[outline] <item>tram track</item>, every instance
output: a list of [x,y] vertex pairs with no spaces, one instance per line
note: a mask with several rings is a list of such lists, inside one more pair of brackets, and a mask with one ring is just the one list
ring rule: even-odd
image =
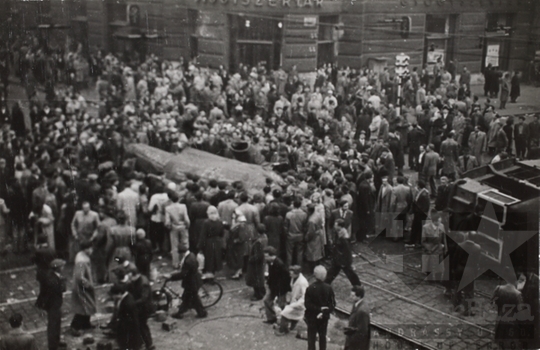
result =
[[[435,346],[431,345],[400,333],[386,326],[372,320],[370,322],[370,327],[374,328],[380,333],[385,333],[389,334],[392,338],[398,339],[410,344],[412,349],[425,350],[440,350]],[[350,312],[341,307],[336,307],[335,310],[336,316],[343,318],[350,318]],[[402,345],[401,344],[400,349],[407,348]]]
[[[383,261],[379,256],[375,255],[369,254],[374,259],[370,260],[366,257],[366,253],[362,252],[357,252],[357,256],[363,255],[363,259],[368,261],[361,262],[354,265],[357,266],[362,266],[368,264],[389,272],[392,272],[397,274],[406,276],[419,282],[425,281],[425,274],[419,269],[415,267],[410,264],[402,263],[404,264],[399,264],[395,262],[390,259]],[[415,276],[402,272],[398,272],[394,269],[390,269],[383,266],[377,265],[373,265],[377,262],[381,262],[385,264],[389,264],[406,268],[413,271],[418,273],[422,277]],[[485,292],[479,290],[475,290],[474,294],[489,300],[492,298],[492,295]],[[419,252],[415,252],[413,253],[409,253],[401,255],[404,257],[421,253]],[[436,287],[442,290],[445,287],[437,285]]]

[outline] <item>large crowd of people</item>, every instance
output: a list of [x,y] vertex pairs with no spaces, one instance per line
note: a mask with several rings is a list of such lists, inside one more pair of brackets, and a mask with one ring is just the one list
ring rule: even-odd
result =
[[[197,255],[204,255],[203,277],[210,277],[227,266],[231,278],[240,279],[244,273],[247,284],[254,289],[253,300],[264,300],[268,323],[275,322],[274,299],[285,311],[277,334],[285,333],[305,316],[310,332],[309,347],[314,349],[315,330],[325,339],[320,323],[333,308],[330,292],[321,286],[310,292],[324,295],[326,305],[314,305],[302,273],[312,275],[326,286],[343,269],[360,299],[365,295],[358,277],[352,269],[351,244],[366,242],[384,229],[387,237],[423,251],[422,270],[435,279],[441,279],[440,258],[449,251],[444,237],[448,227],[442,216],[447,209],[453,181],[475,167],[509,157],[535,157],[540,142],[540,117],[501,118],[492,100],[497,97],[494,86],[501,86],[500,110],[510,95],[513,103],[519,96],[519,71],[496,78],[490,66],[486,73],[486,93],[489,97],[483,106],[470,90],[471,76],[465,66],[458,77],[454,64],[413,70],[403,85],[403,96],[398,100],[398,80],[392,70],[351,69],[325,65],[316,71],[312,82],[294,67],[288,72],[240,65],[236,71],[209,69],[191,61],[165,61],[152,54],[141,62],[127,62],[110,53],[97,52],[85,60],[80,47],[67,54],[39,49],[31,39],[12,46],[10,60],[28,95],[30,110],[26,116],[20,101],[9,106],[5,95],[0,105],[0,251],[17,253],[45,249],[53,250],[53,256],[75,264],[75,317],[71,325],[75,333],[90,327],[89,318],[95,311],[93,284],[117,282],[114,294],[129,303],[148,297],[119,283],[149,283],[153,254],[171,254],[173,265],[182,271],[169,277],[179,279],[196,272]],[[249,149],[248,162],[273,165],[285,180],[285,185],[268,181],[264,190],[251,196],[241,181],[230,183],[186,173],[185,182],[173,183],[140,171],[126,155],[124,145],[141,142],[175,154],[188,146],[233,159],[236,155],[234,145],[242,144]],[[207,316],[193,290],[186,288],[184,302],[175,316],[180,318],[188,308],[196,308],[199,317]],[[93,77],[98,100],[86,100],[84,87]],[[293,277],[293,301],[286,307],[284,298]],[[327,257],[332,261],[328,276],[317,266]],[[152,348],[151,339],[140,331],[144,339],[132,346]],[[145,309],[136,321],[143,330],[148,313]],[[40,100],[35,88],[42,83],[46,100]],[[447,283],[447,295],[454,295],[457,286]],[[267,289],[265,285],[265,262],[270,264]],[[468,242],[475,235],[465,235],[462,242]],[[398,215],[404,225],[396,225]]]

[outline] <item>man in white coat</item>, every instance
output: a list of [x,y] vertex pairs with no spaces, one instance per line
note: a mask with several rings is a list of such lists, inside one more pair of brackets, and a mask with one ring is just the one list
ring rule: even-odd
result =
[[301,274],[301,267],[297,265],[294,265],[289,268],[289,272],[291,277],[291,290],[292,288],[290,304],[286,305],[281,314],[281,322],[279,328],[275,333],[278,336],[286,335],[291,330],[293,330],[298,322],[303,319],[305,310],[304,301],[305,292],[309,285],[308,280]]

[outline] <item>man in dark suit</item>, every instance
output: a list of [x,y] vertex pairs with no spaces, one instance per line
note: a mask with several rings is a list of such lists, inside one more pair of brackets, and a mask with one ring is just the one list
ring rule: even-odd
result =
[[343,271],[353,286],[362,284],[352,267],[352,250],[347,235],[346,223],[343,218],[338,218],[334,223],[334,234],[335,238],[332,256],[332,263],[324,283],[331,284],[342,269]]
[[451,112],[449,107],[445,105],[442,110],[442,114],[441,116],[444,123],[443,128],[444,129],[443,134],[445,138],[449,137],[449,135],[452,130],[452,126],[454,118],[454,114],[452,110]]
[[346,340],[345,341],[345,350],[365,350],[369,349],[370,339],[370,311],[369,307],[364,300],[365,291],[363,286],[353,286],[352,292],[352,296],[355,301],[350,316],[348,325],[345,329]]
[[137,268],[132,268],[129,269],[128,273],[130,277],[130,282],[127,289],[134,299],[137,309],[138,319],[140,334],[145,344],[147,350],[154,350],[155,348],[153,344],[152,336],[147,322],[149,317],[152,312],[151,293],[151,287],[148,278],[140,273]]
[[356,239],[361,242],[365,240],[367,236],[371,236],[375,234],[375,212],[376,194],[373,182],[373,174],[369,172],[365,174],[364,179],[359,185],[357,191],[358,195],[357,197],[358,201],[357,206],[359,221],[364,224],[362,228],[358,230]]
[[274,301],[277,296],[277,304],[283,309],[286,304],[286,294],[291,290],[289,270],[283,261],[276,256],[277,252],[275,248],[271,246],[267,246],[264,250],[265,260],[269,265],[267,282],[268,286],[268,291],[263,301],[265,307],[266,319],[263,323],[272,324],[277,323],[277,317],[274,310]]
[[356,149],[358,152],[359,153],[369,152],[370,148],[371,148],[371,144],[366,138],[366,132],[362,130],[360,133],[359,139],[356,143]]
[[319,340],[319,350],[326,350],[326,338],[329,316],[334,310],[336,304],[335,297],[332,287],[324,282],[327,274],[326,269],[320,265],[314,268],[314,275],[317,280],[306,289],[305,298],[305,309],[304,319],[307,325],[308,341],[308,350],[316,350],[316,340],[318,334]]
[[198,291],[202,285],[202,280],[198,270],[199,264],[195,254],[181,246],[178,250],[180,263],[180,271],[170,275],[168,274],[164,275],[164,277],[172,281],[182,280],[182,286],[184,290],[182,297],[182,302],[177,312],[171,316],[174,318],[179,319],[183,318],[183,314],[190,309],[196,309],[198,319],[207,317],[207,312],[204,308],[198,294]]
[[417,192],[414,198],[413,205],[413,220],[411,228],[411,241],[405,246],[410,246],[414,245],[418,246],[420,245],[423,223],[426,219],[429,212],[430,207],[430,203],[429,192],[427,191],[425,182],[423,180],[419,180],[417,184]]
[[143,339],[140,331],[139,318],[137,305],[134,297],[128,290],[127,285],[123,284],[116,284],[111,288],[110,293],[115,301],[117,306],[116,319],[115,324],[117,325],[116,334],[116,339],[118,344],[121,349],[130,350],[137,350],[141,349],[143,343]]
[[66,289],[66,284],[64,278],[61,273],[65,265],[65,261],[59,259],[55,259],[51,263],[47,278],[43,281],[42,288],[36,302],[37,307],[47,312],[48,319],[47,326],[47,333],[49,350],[54,350],[58,349],[60,345],[61,325],[61,309],[63,301],[63,293]]
[[435,198],[436,193],[436,189],[435,178],[437,174],[437,169],[439,162],[439,154],[434,151],[434,144],[429,144],[426,149],[426,153],[423,158],[424,163],[423,168],[423,172],[430,186],[430,195]]
[[22,329],[23,321],[22,315],[18,313],[15,313],[10,316],[9,321],[11,327],[11,331],[7,334],[1,337],[0,342],[0,350],[37,350],[38,348],[34,336],[26,332]]
[[409,151],[409,167],[412,171],[412,169],[418,169],[420,149],[420,147],[425,141],[425,131],[416,123],[412,123],[412,130],[408,134],[407,139]]
[[[331,213],[330,227],[334,226],[336,221],[339,219],[343,220],[343,224],[347,232],[347,239],[354,238],[354,239],[357,237],[351,237],[351,228],[353,212],[349,208],[349,202],[345,200],[341,200],[339,204],[340,208],[333,210]],[[338,237],[331,235],[332,242],[335,242],[338,238]]]
[[528,125],[524,123],[525,118],[522,114],[518,119],[514,128],[514,137],[516,152],[516,157],[520,159],[524,159],[527,151],[527,147],[529,140],[530,134]]
[[435,209],[438,211],[443,211],[447,209],[449,203],[450,197],[450,187],[448,183],[448,178],[445,176],[441,176],[440,180],[440,184],[437,189],[437,192],[435,200]]

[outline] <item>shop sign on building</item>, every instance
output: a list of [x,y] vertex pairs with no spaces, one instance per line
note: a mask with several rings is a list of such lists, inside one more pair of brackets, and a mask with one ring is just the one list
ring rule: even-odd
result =
[[252,7],[250,6],[259,7],[271,7],[294,8],[321,8],[324,0],[195,0],[196,3],[230,5],[237,6]]
[[317,17],[304,17],[304,27],[315,27],[317,24]]
[[499,54],[500,46],[501,45],[498,44],[494,45],[488,45],[487,50],[485,64],[486,68],[490,63],[493,67],[498,67],[499,65]]

